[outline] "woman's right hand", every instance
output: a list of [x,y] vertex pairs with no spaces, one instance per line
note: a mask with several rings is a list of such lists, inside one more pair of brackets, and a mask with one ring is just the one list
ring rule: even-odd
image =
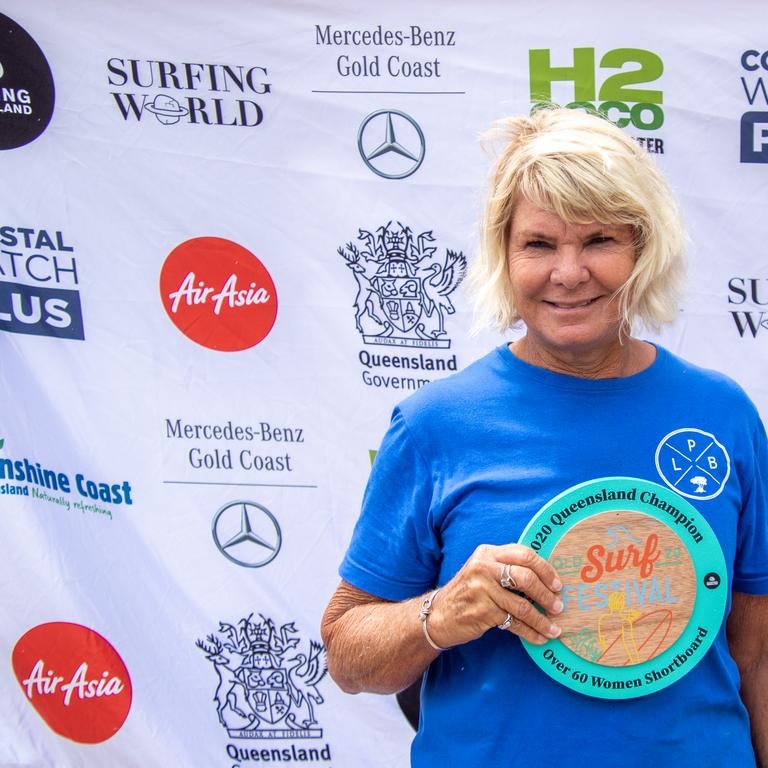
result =
[[[563,604],[560,595],[562,585],[551,565],[531,549],[518,543],[501,546],[483,545],[478,547],[457,574],[441,588],[435,597],[428,618],[428,632],[434,642],[444,648],[460,645],[480,637],[489,629],[507,624],[504,628],[534,644],[542,644],[560,635],[561,629],[549,618],[562,612]],[[504,574],[509,576],[509,587],[502,586],[501,581]],[[533,603],[543,607],[545,614],[538,610]]]

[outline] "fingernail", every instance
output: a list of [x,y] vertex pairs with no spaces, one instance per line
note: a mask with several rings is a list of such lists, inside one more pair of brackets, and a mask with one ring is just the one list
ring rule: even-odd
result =
[[559,636],[562,630],[558,625],[552,624],[549,629],[549,637],[555,638]]
[[553,612],[556,613],[560,613],[563,609],[563,603],[562,601],[558,599],[553,604]]
[[557,578],[556,577],[552,583],[552,589],[555,591],[560,591],[562,588],[562,582]]

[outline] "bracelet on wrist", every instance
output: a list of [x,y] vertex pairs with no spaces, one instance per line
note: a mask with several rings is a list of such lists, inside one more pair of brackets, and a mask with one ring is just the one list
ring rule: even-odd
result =
[[423,600],[418,617],[421,622],[424,635],[429,645],[434,649],[441,652],[449,649],[436,644],[432,639],[428,630],[428,618],[432,611],[434,598],[440,590],[439,588]]

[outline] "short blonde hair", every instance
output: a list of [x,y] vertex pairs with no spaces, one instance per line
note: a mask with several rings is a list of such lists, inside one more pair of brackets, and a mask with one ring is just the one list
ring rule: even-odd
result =
[[545,107],[528,116],[512,117],[496,121],[483,139],[504,144],[493,167],[487,204],[483,215],[480,247],[469,273],[469,287],[475,298],[476,328],[494,326],[502,332],[520,320],[512,295],[507,263],[510,228],[518,201],[523,197],[538,207],[550,210],[569,223],[595,222],[633,227],[637,258],[632,274],[616,296],[624,329],[628,333],[637,318],[653,329],[676,318],[678,310],[678,298],[684,274],[684,256],[686,237],[679,210],[666,180],[642,148],[606,118],[579,110]]

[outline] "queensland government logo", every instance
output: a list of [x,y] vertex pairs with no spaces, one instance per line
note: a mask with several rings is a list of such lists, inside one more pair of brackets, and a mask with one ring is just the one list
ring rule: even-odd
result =
[[12,149],[26,145],[40,136],[48,126],[53,113],[55,97],[54,83],[49,65],[43,52],[31,36],[20,26],[7,16],[0,14],[0,149]]
[[266,67],[249,64],[190,63],[113,57],[107,61],[107,83],[116,90],[110,91],[122,120],[140,122],[149,114],[163,125],[174,125],[182,122],[196,125],[254,127],[260,125],[265,117],[261,99],[272,92]]
[[447,249],[442,260],[437,254],[432,230],[415,235],[409,227],[399,223],[388,222],[373,233],[360,229],[357,239],[363,244],[359,247],[351,241],[336,250],[352,273],[358,288],[354,301],[356,326],[366,344],[450,349],[450,339],[446,338],[445,316],[455,314],[455,308],[450,298],[465,276],[466,259],[463,253]]
[[311,639],[304,652],[298,652],[300,641],[293,623],[285,623],[278,628],[271,618],[261,615],[255,620],[252,613],[234,625],[220,622],[218,631],[196,641],[196,646],[201,649],[214,668],[219,680],[214,696],[218,720],[232,739],[306,739],[321,738],[323,734],[316,717],[315,706],[325,702],[317,686],[327,674],[326,650],[322,644]]
[[357,142],[359,152],[366,166],[378,176],[389,179],[402,179],[410,176],[418,170],[424,159],[426,147],[425,137],[419,125],[412,117],[401,111],[382,109],[374,112],[365,117],[359,128]]

